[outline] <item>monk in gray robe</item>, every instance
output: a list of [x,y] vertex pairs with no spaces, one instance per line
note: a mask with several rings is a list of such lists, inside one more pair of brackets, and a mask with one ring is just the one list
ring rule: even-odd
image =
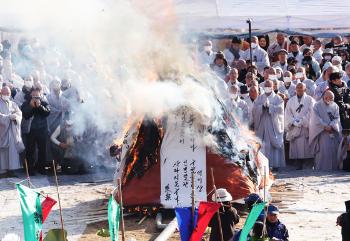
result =
[[68,100],[64,97],[63,97],[61,89],[61,83],[60,79],[56,78],[54,78],[50,84],[50,93],[47,98],[47,100],[51,108],[51,110],[50,114],[47,119],[48,123],[49,135],[50,135],[55,131],[57,127],[63,124],[63,119],[65,115],[69,108],[69,104]]
[[23,151],[24,147],[21,138],[21,133],[20,128],[21,126],[22,114],[18,106],[10,99],[11,93],[10,88],[6,86],[1,89],[0,108],[0,174],[3,174],[9,171],[14,170],[21,168],[21,165],[19,157],[19,152]]
[[287,103],[285,111],[285,122],[286,140],[290,142],[289,151],[289,159],[294,159],[297,165],[297,169],[300,170],[303,168],[303,163],[308,159],[313,158],[312,154],[310,150],[309,141],[309,125],[310,117],[314,103],[313,98],[305,93],[306,89],[306,85],[300,81],[296,86],[296,95],[291,98]]
[[255,100],[252,113],[253,116],[254,128],[256,135],[261,139],[262,143],[262,147],[261,151],[269,160],[269,165],[276,170],[280,167],[285,167],[284,146],[283,136],[284,130],[284,102],[282,98],[278,95],[273,92],[273,85],[272,81],[268,80],[264,82],[264,94],[261,95]]
[[341,127],[339,113],[339,107],[334,102],[334,95],[331,91],[327,90],[324,94],[323,98],[317,102],[314,106],[311,116],[310,122],[309,137],[309,141],[311,148],[312,153],[315,155],[315,170],[330,171],[338,169],[337,152],[340,143],[341,137]]

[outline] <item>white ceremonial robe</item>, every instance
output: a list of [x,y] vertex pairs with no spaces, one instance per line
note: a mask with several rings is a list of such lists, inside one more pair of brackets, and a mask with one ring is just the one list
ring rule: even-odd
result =
[[234,113],[239,119],[242,123],[248,124],[248,106],[246,102],[238,97],[237,98],[235,101],[232,97],[226,100],[226,105],[227,107],[229,112]]
[[288,99],[289,99],[296,95],[296,88],[295,84],[291,83],[288,88],[285,86],[284,81],[282,85],[281,83],[278,89],[279,92],[283,94],[287,95]]
[[244,51],[240,50],[239,51],[239,56],[240,56],[237,60],[235,57],[232,52],[228,49],[226,47],[223,52],[227,61],[229,65],[233,65],[232,64],[233,61],[237,61],[241,59],[243,59],[244,55]]
[[285,111],[285,122],[286,140],[290,141],[289,152],[289,159],[305,159],[313,157],[309,144],[309,123],[310,117],[314,103],[313,97],[304,94],[301,98],[299,103],[299,98],[296,96],[292,97],[287,103]]
[[[253,108],[253,120],[254,128],[256,135],[260,138],[262,142],[262,146],[261,151],[269,160],[270,166],[276,168],[281,167],[285,167],[284,146],[283,136],[284,130],[284,102],[282,98],[278,95],[272,92],[269,97],[265,94],[261,95],[255,100]],[[268,98],[269,107],[267,110],[263,107]]]
[[248,97],[244,98],[244,100],[247,104],[248,112],[248,125],[249,127],[252,126],[253,122],[253,117],[252,113],[253,111],[254,101],[249,97],[251,96],[246,96]]
[[[252,54],[253,62],[255,62],[258,69],[259,74],[263,74],[264,69],[266,66],[270,66],[269,58],[267,52],[263,49],[258,46],[254,49],[253,48]],[[247,49],[244,53],[244,60],[249,60],[250,58],[250,49]]]
[[201,53],[200,51],[198,55],[198,59],[200,63],[200,64],[204,65],[209,66],[212,64],[213,64],[215,57],[216,56],[214,52],[212,50],[209,54],[205,51],[201,51]]
[[[19,157],[19,152],[23,151],[24,149],[23,143],[21,137],[21,126],[22,114],[17,104],[11,101],[5,101],[0,98],[0,173],[3,173],[9,170],[15,170],[21,168],[21,165]],[[10,117],[11,114],[15,114],[16,118],[15,120],[11,120]]]
[[[315,169],[318,170],[327,171],[338,170],[338,160],[337,155],[339,146],[341,139],[341,127],[339,113],[339,109],[338,105],[333,102],[333,103],[327,106],[322,98],[314,105],[310,120],[309,131],[309,140],[311,151],[315,157]],[[330,126],[333,128],[333,132],[329,133],[324,130],[325,126]]]

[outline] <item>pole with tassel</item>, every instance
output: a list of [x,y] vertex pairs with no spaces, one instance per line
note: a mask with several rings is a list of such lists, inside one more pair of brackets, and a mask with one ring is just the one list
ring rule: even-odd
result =
[[[218,210],[216,215],[217,215],[219,231],[220,239],[220,241],[224,241],[223,236],[221,220],[220,215],[220,211]],[[217,197],[216,197],[217,195],[215,181],[214,179],[213,168],[211,168],[211,177],[213,185],[214,194],[215,200],[216,203],[217,201]]]
[[123,204],[122,187],[121,188],[122,184],[120,177],[119,179],[118,177],[118,188],[120,200],[121,219],[120,222],[121,220],[121,229],[122,237],[122,241],[125,241],[125,228],[124,221]]

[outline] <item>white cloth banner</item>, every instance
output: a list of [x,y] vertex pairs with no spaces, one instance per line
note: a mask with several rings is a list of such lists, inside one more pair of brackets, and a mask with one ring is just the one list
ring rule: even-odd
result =
[[198,206],[198,201],[206,201],[206,147],[201,143],[199,137],[201,132],[195,125],[196,122],[195,117],[191,111],[187,107],[182,107],[177,111],[169,115],[161,148],[161,203],[165,208],[182,207],[187,207],[192,205],[192,172],[194,172],[194,181],[196,206]]

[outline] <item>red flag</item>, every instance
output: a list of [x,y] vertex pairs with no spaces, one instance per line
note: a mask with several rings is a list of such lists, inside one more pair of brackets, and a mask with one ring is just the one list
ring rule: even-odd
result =
[[213,216],[221,206],[219,203],[209,202],[200,202],[198,210],[198,219],[197,224],[191,235],[190,241],[201,241],[201,239],[210,221]]
[[42,210],[42,223],[44,223],[53,206],[57,203],[56,201],[48,196],[43,201],[41,204]]

